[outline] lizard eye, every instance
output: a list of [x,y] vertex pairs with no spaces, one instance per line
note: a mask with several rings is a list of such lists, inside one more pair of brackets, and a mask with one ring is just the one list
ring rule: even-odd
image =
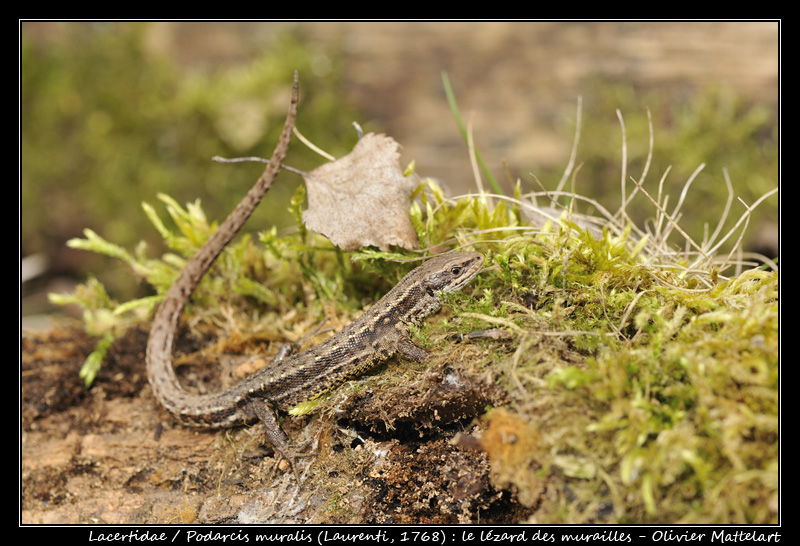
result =
[[460,276],[460,275],[462,271],[462,267],[458,266],[455,266],[451,268],[451,273],[455,276]]

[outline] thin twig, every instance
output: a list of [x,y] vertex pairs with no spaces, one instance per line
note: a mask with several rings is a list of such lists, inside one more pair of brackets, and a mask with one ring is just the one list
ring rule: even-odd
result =
[[704,258],[708,259],[707,255],[675,221],[674,219],[670,217],[666,211],[662,207],[641,185],[638,181],[634,180],[633,181],[642,192],[664,216],[670,224],[672,224],[674,228],[682,234],[689,244],[695,248]]
[[[259,162],[265,164],[269,164],[270,160],[256,156],[252,156],[233,158],[225,158],[221,156],[213,156],[212,160],[216,162],[223,163]],[[281,163],[280,168],[304,177],[308,175],[308,173],[292,167],[282,164]]]
[[761,196],[760,198],[756,200],[752,206],[747,207],[747,211],[737,222],[731,229],[726,236],[721,239],[713,248],[708,251],[712,254],[715,253],[719,248],[730,236],[743,221],[745,216],[749,215],[750,211],[754,210],[760,203],[769,197],[778,192],[778,188],[774,188],[774,189]]
[[621,111],[617,108],[616,113],[620,123],[622,138],[621,170],[621,210],[623,210],[626,202],[626,181],[627,159],[627,153],[626,130],[624,120],[622,116]]
[[293,131],[294,135],[309,148],[330,161],[335,161],[335,157],[322,150],[312,143],[305,137],[301,134],[299,130],[295,127]]
[[470,119],[467,125],[467,134],[466,132],[468,150],[470,162],[478,191],[479,194],[484,194],[484,190],[482,178],[479,170],[473,136],[472,125],[472,120]]
[[675,208],[672,213],[672,217],[676,217],[683,203],[688,192],[689,188],[694,180],[701,171],[705,167],[705,163],[701,163],[695,170],[684,185],[677,204]]
[[576,125],[572,148],[570,154],[570,156],[561,179],[557,185],[556,192],[561,191],[574,166],[576,158],[578,146],[580,140],[582,113],[582,97],[578,96],[576,111]]

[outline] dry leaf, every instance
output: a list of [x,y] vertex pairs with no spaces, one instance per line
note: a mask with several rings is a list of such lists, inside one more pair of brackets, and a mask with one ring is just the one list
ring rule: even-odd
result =
[[415,175],[405,177],[399,163],[399,144],[390,137],[368,133],[361,138],[350,154],[321,166],[304,175],[308,198],[308,209],[303,212],[303,220],[308,228],[324,235],[343,250],[354,250],[362,246],[373,245],[387,251],[390,244],[409,249],[417,248],[418,238],[409,218],[411,194],[419,182]]

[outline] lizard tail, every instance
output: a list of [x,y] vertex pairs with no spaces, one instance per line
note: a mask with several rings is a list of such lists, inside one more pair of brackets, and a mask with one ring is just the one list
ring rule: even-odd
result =
[[[181,315],[198,283],[211,266],[217,257],[236,234],[253,212],[271,186],[287,153],[296,119],[298,98],[298,76],[295,72],[290,105],[284,127],[272,156],[263,173],[244,198],[201,248],[187,263],[165,295],[155,314],[146,351],[147,375],[155,396],[172,414],[185,423],[204,426],[230,426],[246,418],[246,408],[231,408],[215,394],[197,395],[184,390],[178,381],[172,365],[173,346]],[[225,413],[224,419],[203,419],[200,415],[215,414]]]

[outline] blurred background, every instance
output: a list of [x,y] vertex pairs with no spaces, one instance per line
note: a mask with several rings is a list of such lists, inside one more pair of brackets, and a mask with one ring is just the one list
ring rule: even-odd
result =
[[[337,157],[346,154],[357,141],[354,120],[365,130],[389,134],[403,146],[403,165],[413,160],[420,175],[434,177],[453,195],[474,190],[475,183],[467,150],[445,96],[442,75],[447,74],[464,120],[470,123],[476,148],[507,192],[520,179],[523,191],[554,189],[568,161],[574,137],[578,99],[582,99],[582,123],[575,190],[614,210],[618,209],[622,144],[617,108],[626,121],[628,174],[637,177],[645,164],[649,142],[647,111],[652,112],[655,151],[646,185],[655,194],[662,174],[671,168],[665,185],[674,197],[701,162],[706,167],[693,183],[680,224],[697,240],[716,225],[728,196],[722,170],[728,170],[736,195],[749,205],[779,184],[779,22],[181,22],[21,22],[20,27],[20,249],[22,261],[21,310],[24,326],[41,326],[36,318],[51,311],[45,293],[66,290],[92,273],[120,300],[145,290],[114,260],[67,248],[65,242],[89,227],[110,241],[131,248],[144,239],[155,256],[165,249],[140,208],[143,200],[166,216],[155,195],[161,191],[184,203],[199,199],[210,219],[222,220],[262,172],[260,163],[218,164],[211,157],[269,156],[284,120],[293,70],[298,69],[302,91],[297,128],[316,145]],[[294,221],[285,209],[300,177],[285,172],[244,230],[291,229]],[[779,195],[773,195],[756,210],[745,237],[745,248],[778,259]],[[285,164],[308,171],[325,161],[295,139]],[[629,209],[637,222],[644,222],[654,211],[643,201]],[[727,226],[732,226],[745,208],[736,200]]]

